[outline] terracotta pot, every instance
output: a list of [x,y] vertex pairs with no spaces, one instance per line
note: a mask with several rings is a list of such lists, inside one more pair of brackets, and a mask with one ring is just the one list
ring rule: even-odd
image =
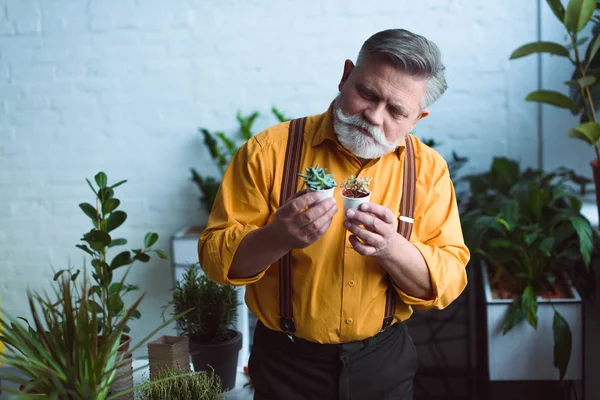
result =
[[596,200],[598,211],[599,219],[600,217],[600,162],[597,160],[593,160],[590,164],[592,168],[595,185]]

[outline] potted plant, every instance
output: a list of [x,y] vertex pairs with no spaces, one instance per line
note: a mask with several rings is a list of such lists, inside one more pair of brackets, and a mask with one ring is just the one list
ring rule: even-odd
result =
[[342,197],[345,214],[348,209],[358,209],[360,204],[370,202],[371,192],[367,187],[371,184],[372,177],[357,177],[353,175],[348,178],[349,179],[344,180],[340,186],[342,189]]
[[317,204],[329,198],[333,197],[335,188],[336,188],[337,184],[332,174],[327,174],[326,172],[327,168],[321,168],[318,163],[316,166],[305,168],[306,174],[297,174],[304,179],[304,182],[309,192],[319,192],[320,198],[317,202]]
[[184,275],[182,280],[177,282],[173,292],[173,299],[164,307],[165,311],[170,305],[174,308],[173,314],[179,314],[183,311],[192,310],[183,317],[177,320],[177,326],[183,335],[189,337],[189,348],[195,372],[213,370],[220,379],[224,388],[228,390],[234,388],[236,380],[238,357],[242,344],[242,333],[232,328],[237,316],[237,308],[239,304],[235,287],[217,284],[204,275],[197,264],[191,265]]
[[[219,378],[212,372],[189,372],[183,375],[176,369],[164,369],[157,375],[157,379],[163,379],[161,383],[142,388],[137,392],[139,400],[213,400],[222,399],[223,391]],[[174,379],[164,380],[164,378],[172,378],[177,377]]]
[[[92,275],[96,283],[89,289],[97,294],[102,301],[94,304],[93,310],[99,314],[99,328],[103,337],[108,337],[121,322],[127,311],[124,304],[123,297],[127,293],[138,290],[137,286],[120,282],[115,282],[113,278],[115,273],[121,268],[126,266],[130,267],[135,261],[145,263],[151,260],[149,253],[153,252],[163,259],[169,258],[163,251],[152,248],[159,238],[158,233],[150,232],[145,235],[143,248],[122,251],[115,255],[112,260],[108,258],[109,250],[127,244],[127,239],[113,237],[113,232],[127,220],[127,214],[119,208],[121,203],[119,199],[115,197],[115,189],[128,181],[124,180],[109,186],[107,177],[104,172],[99,172],[95,177],[96,188],[87,178],[86,180],[95,196],[95,205],[84,203],[79,204],[80,209],[90,218],[93,228],[85,233],[81,239],[85,244],[75,245],[92,257],[91,264],[93,268]],[[123,345],[120,350],[126,351],[131,338],[127,335],[131,328],[126,324],[123,329]],[[139,319],[141,315],[137,309],[127,320]]]
[[[513,380],[529,379],[538,380],[572,378],[579,376],[582,346],[581,329],[581,298],[573,283],[573,279],[587,279],[593,246],[593,231],[589,222],[580,212],[581,202],[572,188],[581,178],[572,171],[562,168],[549,173],[533,170],[521,172],[517,162],[503,158],[495,158],[489,172],[466,177],[470,184],[471,194],[467,211],[462,218],[466,242],[473,255],[473,262],[482,262],[487,306],[488,347],[490,354],[490,379]],[[552,354],[551,365],[536,365],[537,358],[545,359]],[[508,352],[507,348],[518,349],[519,355]],[[524,320],[535,330],[528,329],[522,324]],[[569,363],[572,353],[577,357]]]
[[[600,126],[597,115],[595,102],[599,96],[598,88],[600,84],[600,66],[597,58],[600,47],[600,31],[595,27],[592,31],[592,36],[588,39],[578,36],[591,22],[597,25],[600,21],[597,11],[600,7],[596,0],[568,0],[566,10],[560,1],[546,1],[554,14],[565,28],[569,41],[570,49],[559,43],[544,41],[529,43],[518,48],[511,55],[510,59],[516,59],[537,53],[548,53],[553,55],[567,58],[574,66],[573,78],[563,83],[571,89],[571,97],[557,91],[547,90],[537,90],[527,95],[526,100],[539,102],[570,110],[572,114],[581,116],[579,125],[569,130],[567,136],[582,140],[593,147],[596,156],[591,162],[596,191],[596,200],[600,217]],[[580,54],[579,47],[587,42],[587,50],[584,54]]]
[[21,385],[21,389],[17,391],[6,387],[1,388],[8,393],[48,398],[78,400],[97,399],[95,400],[115,399],[133,392],[133,387],[118,393],[112,389],[119,376],[117,371],[131,362],[131,354],[153,335],[178,317],[176,316],[163,324],[140,342],[130,351],[118,351],[121,344],[121,335],[127,324],[136,312],[144,296],[140,296],[113,327],[111,334],[102,338],[99,333],[101,321],[96,312],[95,304],[103,302],[100,296],[90,289],[86,275],[84,270],[82,286],[77,283],[78,271],[72,274],[70,270],[65,270],[56,278],[53,296],[30,291],[27,295],[33,322],[31,327],[27,321],[27,326],[6,313],[4,319],[0,319],[0,341],[5,344],[7,350],[3,360],[7,365],[20,372],[24,377],[6,374],[2,376],[4,380]]

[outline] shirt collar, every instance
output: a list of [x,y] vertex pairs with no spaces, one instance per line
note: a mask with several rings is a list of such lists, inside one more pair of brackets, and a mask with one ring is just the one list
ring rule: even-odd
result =
[[[334,102],[332,102],[316,130],[316,131],[312,138],[311,147],[315,147],[320,145],[326,140],[332,141],[335,144],[342,146],[339,142],[334,132],[333,125],[333,108]],[[400,145],[395,151],[399,161],[406,145],[404,140]],[[410,137],[407,134],[406,138]]]

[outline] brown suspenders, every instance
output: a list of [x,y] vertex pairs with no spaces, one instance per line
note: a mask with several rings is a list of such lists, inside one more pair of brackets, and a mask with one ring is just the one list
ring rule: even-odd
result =
[[[293,119],[290,124],[280,199],[281,205],[295,194],[301,153],[304,129],[306,118]],[[406,144],[406,153],[403,166],[403,191],[401,201],[401,214],[398,225],[398,232],[409,241],[412,232],[416,178],[414,151],[412,141],[407,135]],[[281,258],[279,266],[280,310],[280,328],[289,335],[293,335],[296,329],[293,316],[292,297],[291,251]],[[396,294],[388,275],[388,287],[386,291],[385,317],[381,329],[387,328],[393,320],[396,302]]]

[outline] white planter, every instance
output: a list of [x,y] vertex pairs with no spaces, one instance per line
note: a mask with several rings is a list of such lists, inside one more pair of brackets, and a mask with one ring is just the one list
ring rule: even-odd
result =
[[369,190],[367,196],[359,198],[353,198],[344,196],[342,190],[342,196],[344,211],[344,215],[346,214],[347,210],[352,209],[353,209],[357,210],[360,205],[361,204],[370,202],[371,194]]
[[308,189],[309,192],[315,192],[319,194],[320,198],[317,202],[316,204],[318,204],[323,201],[334,196],[335,188],[335,187],[332,188],[324,190],[316,190]]
[[553,356],[554,341],[552,328],[554,313],[553,307],[565,318],[569,325],[572,333],[572,349],[571,356],[564,380],[582,380],[583,308],[582,300],[575,287],[569,283],[574,298],[568,299],[543,299],[538,297],[538,325],[536,330],[525,320],[511,329],[507,334],[503,336],[503,327],[504,319],[512,300],[496,299],[492,298],[492,293],[488,278],[487,267],[483,265],[483,276],[487,315],[487,336],[489,379],[493,381],[502,381],[559,380],[559,369],[554,367]]

